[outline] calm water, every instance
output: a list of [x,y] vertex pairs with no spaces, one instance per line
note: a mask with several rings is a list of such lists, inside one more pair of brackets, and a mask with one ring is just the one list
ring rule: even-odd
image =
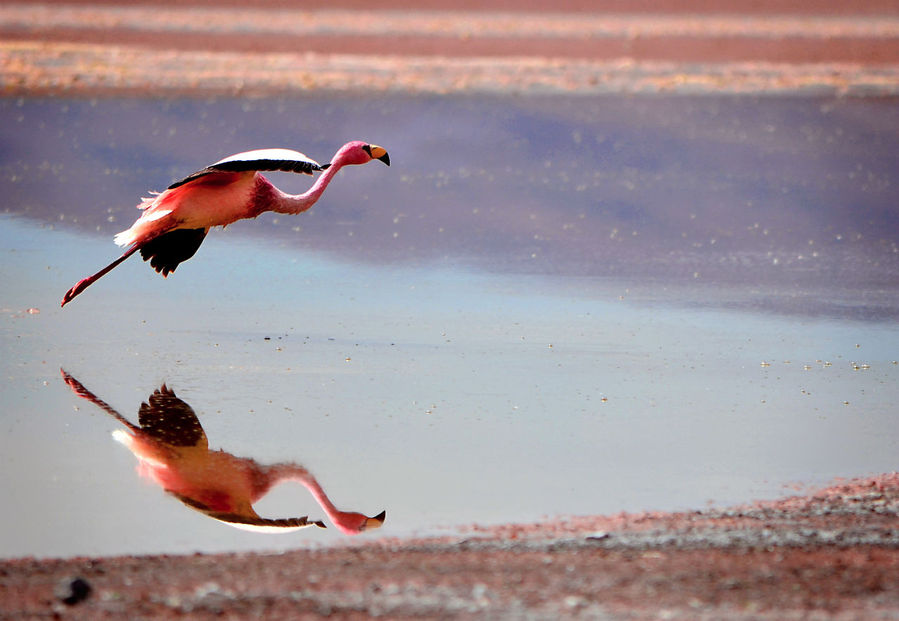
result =
[[[723,98],[425,98],[177,101],[0,100],[0,224],[2,464],[0,490],[7,501],[0,550],[2,557],[282,549],[349,541],[304,485],[318,485],[340,510],[373,516],[386,509],[385,525],[361,538],[456,532],[460,527],[623,511],[700,508],[782,495],[785,486],[895,470],[899,436],[899,214],[895,201],[899,158],[899,101]],[[139,197],[233,152],[264,146],[294,147],[323,162],[345,141],[359,137],[388,147],[393,165],[345,169],[312,212],[296,217],[266,216],[211,233],[197,255],[166,280],[133,257],[65,308],[57,307],[65,289],[118,255],[110,236],[131,225]],[[237,530],[197,508],[215,495],[197,473],[206,468],[272,484],[275,464],[304,472],[252,504],[261,518],[309,517],[328,526],[272,535]],[[117,442],[128,427],[111,413],[143,426],[156,457]],[[159,466],[181,478],[181,502],[152,478]],[[163,385],[175,393],[165,407],[139,409]],[[309,179],[272,174],[278,185],[299,192]],[[160,431],[162,420],[181,427],[175,438]],[[78,397],[61,369],[94,401]]]

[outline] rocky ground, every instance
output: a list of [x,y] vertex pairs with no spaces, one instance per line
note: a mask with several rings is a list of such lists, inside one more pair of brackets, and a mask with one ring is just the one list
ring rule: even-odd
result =
[[843,482],[811,494],[724,510],[582,518],[553,523],[478,529],[461,538],[359,543],[330,549],[301,550],[275,555],[253,554],[14,560],[0,563],[0,618],[62,617],[93,619],[116,618],[280,618],[326,615],[338,618],[469,617],[555,618],[573,616],[593,618],[897,619],[899,611],[899,474]]

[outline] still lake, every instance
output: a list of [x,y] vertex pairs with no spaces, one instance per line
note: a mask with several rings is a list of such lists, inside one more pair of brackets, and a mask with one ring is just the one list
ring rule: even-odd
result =
[[[274,536],[236,529],[161,487],[112,432],[127,429],[107,411],[151,427],[138,410],[165,384],[194,413],[210,451],[189,454],[167,447],[184,464],[225,454],[249,469],[287,463],[303,467],[339,509],[373,515],[386,509],[386,522],[364,538],[458,533],[473,525],[555,520],[574,515],[704,508],[780,496],[800,486],[896,470],[899,447],[899,223],[899,99],[740,97],[383,97],[366,100],[322,95],[293,99],[0,99],[0,286],[2,490],[6,506],[0,557],[278,550],[349,542],[303,486],[285,481],[252,505],[262,518],[308,517],[328,525]],[[341,144],[356,138],[386,146],[393,164],[345,168],[311,212],[294,217],[269,214],[211,232],[196,255],[165,280],[134,256],[60,310],[65,290],[120,254],[110,238],[135,220],[139,198],[234,152],[276,146],[298,149],[324,164]],[[298,193],[310,178],[272,172],[275,185]],[[75,394],[62,371],[94,396],[94,403]]]

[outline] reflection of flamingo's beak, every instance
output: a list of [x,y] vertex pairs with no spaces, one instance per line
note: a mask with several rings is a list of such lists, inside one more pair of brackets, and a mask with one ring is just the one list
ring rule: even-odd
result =
[[367,518],[364,523],[360,530],[367,530],[379,528],[381,526],[382,526],[386,518],[386,510],[373,517]]

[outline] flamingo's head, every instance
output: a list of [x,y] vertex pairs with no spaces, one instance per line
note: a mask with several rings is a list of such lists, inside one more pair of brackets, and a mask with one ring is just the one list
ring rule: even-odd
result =
[[341,148],[335,156],[331,164],[336,164],[339,162],[343,165],[359,165],[367,163],[374,159],[379,160],[389,166],[390,162],[389,156],[386,150],[382,147],[360,141],[354,141],[346,144]]
[[386,511],[382,511],[381,513],[373,517],[368,517],[363,514],[354,512],[338,512],[338,515],[331,516],[332,520],[337,528],[345,534],[352,535],[378,528],[383,525],[386,518]]

